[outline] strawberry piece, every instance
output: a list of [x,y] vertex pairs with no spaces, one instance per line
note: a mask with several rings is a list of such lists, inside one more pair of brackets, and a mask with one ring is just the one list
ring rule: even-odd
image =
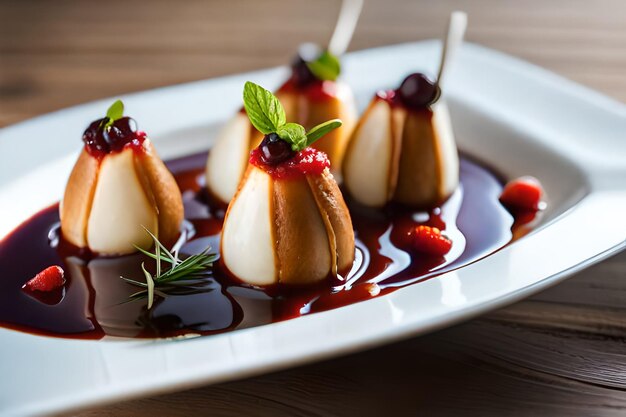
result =
[[502,204],[510,211],[535,211],[539,210],[543,191],[541,185],[537,179],[529,176],[525,176],[513,180],[507,183],[502,192],[499,199]]
[[55,265],[47,268],[35,275],[34,277],[24,284],[22,288],[31,291],[36,291],[49,292],[61,287],[65,284],[64,271],[61,267]]
[[441,233],[439,228],[421,225],[415,228],[413,236],[413,247],[416,251],[427,254],[437,256],[443,256],[449,252],[452,246],[452,241]]

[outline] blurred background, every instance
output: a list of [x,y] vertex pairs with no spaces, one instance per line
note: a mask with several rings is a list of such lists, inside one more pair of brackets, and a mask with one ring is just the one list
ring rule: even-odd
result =
[[[310,41],[326,44],[331,35],[340,5],[339,0],[224,0],[148,1],[0,0],[0,127],[35,115],[96,99],[140,90],[289,63],[299,43]],[[450,10],[461,9],[469,13],[468,40],[520,57],[599,90],[619,100],[626,101],[626,2],[622,0],[469,0],[367,0],[350,49],[354,50],[442,36]]]

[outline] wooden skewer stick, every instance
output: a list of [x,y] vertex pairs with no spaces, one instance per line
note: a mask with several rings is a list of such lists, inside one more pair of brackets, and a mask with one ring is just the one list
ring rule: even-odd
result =
[[346,52],[355,30],[363,5],[364,0],[343,0],[338,19],[327,50],[334,55],[339,56]]
[[436,83],[441,89],[446,71],[449,73],[449,69],[459,48],[462,44],[467,25],[467,13],[460,11],[453,11],[450,17],[448,28],[442,51],[441,59]]

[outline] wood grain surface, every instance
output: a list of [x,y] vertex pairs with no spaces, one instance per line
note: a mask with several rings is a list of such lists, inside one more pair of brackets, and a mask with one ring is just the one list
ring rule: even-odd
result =
[[[532,298],[452,328],[366,352],[254,378],[121,403],[82,412],[79,416],[181,416],[200,415],[223,416],[368,416],[391,415],[452,416],[626,416],[626,253],[621,253]],[[0,0],[0,127],[39,114],[102,97],[287,63],[299,43],[306,41],[327,42],[340,4],[335,0],[125,1],[22,1]],[[626,2],[622,0],[524,0],[479,0],[469,1],[367,0],[351,49],[360,49],[441,36],[450,10],[465,9],[471,18],[467,39],[525,59],[626,102]]]

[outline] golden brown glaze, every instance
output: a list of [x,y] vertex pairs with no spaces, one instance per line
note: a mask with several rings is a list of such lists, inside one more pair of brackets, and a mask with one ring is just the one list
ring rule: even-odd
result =
[[353,227],[349,212],[340,190],[335,180],[327,168],[320,176],[308,176],[307,179],[314,196],[320,212],[325,220],[328,236],[331,241],[331,246],[334,250],[333,256],[335,259],[333,265],[337,268],[333,270],[333,274],[346,274],[350,269],[354,261],[355,253],[355,241]]
[[407,111],[401,107],[395,107],[397,108],[392,108],[390,116],[390,133],[391,159],[389,167],[388,201],[392,199],[396,192],[400,175],[401,156],[403,151],[403,144]]
[[154,147],[150,141],[146,140],[144,144],[145,153],[136,155],[136,167],[140,177],[145,177],[147,181],[146,195],[153,196],[156,205],[158,216],[158,222],[159,238],[164,244],[169,245],[173,244],[179,235],[184,216],[184,210],[179,188],[173,176],[162,161],[158,156]]
[[79,247],[83,247],[87,246],[87,237],[86,239],[87,226],[97,180],[99,167],[99,161],[83,149],[70,175],[65,191],[60,210],[61,227],[64,238],[69,242]]
[[278,282],[285,284],[305,284],[317,282],[328,277],[331,272],[332,257],[328,234],[322,217],[307,181],[303,178],[291,180],[277,180],[273,181],[274,195],[274,200],[276,250],[278,262],[279,273]]
[[393,197],[395,201],[416,207],[428,207],[441,199],[440,191],[441,177],[440,170],[442,169],[437,149],[437,138],[431,122],[432,114],[430,110],[415,112],[410,112],[406,118],[402,135],[402,149],[400,153],[397,184]]

